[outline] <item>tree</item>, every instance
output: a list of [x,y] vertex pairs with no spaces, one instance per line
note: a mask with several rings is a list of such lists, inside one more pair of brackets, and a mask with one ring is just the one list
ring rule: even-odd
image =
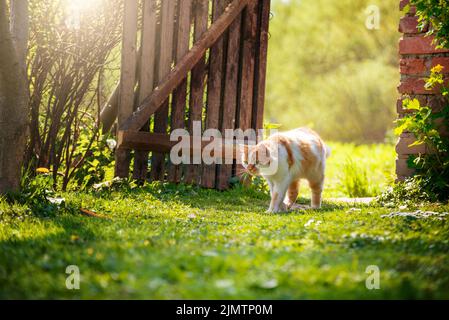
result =
[[[0,114],[0,194],[12,191],[17,191],[20,186],[21,173],[23,162],[23,157],[26,145],[28,124],[28,98],[27,80],[25,62],[27,44],[28,24],[28,0],[11,0],[9,9],[6,0],[0,0]],[[10,20],[8,12],[10,12]]]

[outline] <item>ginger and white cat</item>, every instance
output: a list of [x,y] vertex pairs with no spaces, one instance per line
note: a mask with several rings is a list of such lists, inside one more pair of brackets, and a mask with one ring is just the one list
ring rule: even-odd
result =
[[242,164],[246,171],[252,175],[259,175],[265,178],[269,185],[271,196],[271,201],[270,206],[267,212],[274,213],[285,211],[292,208],[297,200],[301,179],[308,180],[312,193],[312,208],[320,208],[322,201],[322,195],[324,184],[326,160],[330,155],[330,150],[324,143],[318,134],[312,130],[307,128],[300,128],[288,132],[278,133],[261,142],[255,146],[245,146],[241,152]]

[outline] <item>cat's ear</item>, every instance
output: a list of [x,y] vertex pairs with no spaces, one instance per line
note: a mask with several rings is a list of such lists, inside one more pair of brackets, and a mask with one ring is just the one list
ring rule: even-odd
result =
[[263,165],[269,165],[272,159],[271,154],[272,156],[272,153],[268,145],[266,144],[261,144],[258,149],[258,158],[259,162]]

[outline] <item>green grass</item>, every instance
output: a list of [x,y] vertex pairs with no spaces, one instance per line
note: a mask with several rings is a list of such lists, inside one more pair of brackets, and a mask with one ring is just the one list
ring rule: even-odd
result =
[[[251,190],[236,189],[226,192],[199,190],[194,188],[153,185],[142,189],[100,195],[78,194],[65,194],[67,206],[71,208],[87,208],[107,216],[110,220],[82,216],[76,210],[62,209],[54,213],[34,213],[26,206],[9,206],[4,203],[0,204],[0,298],[96,298],[177,299],[254,298],[260,299],[375,298],[449,298],[449,223],[445,220],[394,218],[380,217],[395,210],[377,207],[360,207],[361,211],[348,212],[348,207],[327,203],[322,210],[273,215],[265,214],[268,198]],[[80,291],[68,291],[65,286],[65,268],[69,265],[79,265],[82,278]],[[366,268],[370,265],[377,265],[381,271],[381,289],[370,291],[365,288]],[[310,219],[323,222],[319,225],[305,226]],[[429,208],[438,211],[449,210],[448,206]]]
[[[266,194],[250,189],[237,188],[226,192],[203,190],[194,187],[153,184],[140,188],[123,188],[119,191],[105,191],[101,193],[64,193],[65,203],[59,209],[43,204],[9,206],[5,201],[0,201],[0,299],[25,298],[39,298],[78,299],[82,298],[155,299],[272,299],[329,299],[432,298],[449,298],[449,224],[447,219],[416,219],[403,217],[381,218],[399,209],[363,205],[354,210],[347,206],[326,201],[322,210],[300,211],[273,215],[265,214],[269,200]],[[386,183],[391,170],[392,146],[360,146],[333,144],[333,155],[329,161],[327,198],[345,195],[342,180],[347,179],[342,169],[348,156],[368,173],[368,188],[379,188]],[[78,265],[81,273],[81,290],[66,290],[67,265]],[[366,268],[373,264],[380,268],[380,290],[367,290],[365,284],[367,277]],[[79,208],[92,210],[110,219],[91,218],[81,214]],[[449,206],[433,206],[421,208],[440,212],[449,210]],[[302,198],[301,203],[309,203],[309,198]]]
[[[334,143],[330,142],[329,144],[332,150],[332,154],[327,163],[325,197],[332,197],[369,196],[377,196],[389,185],[395,180],[395,166],[394,166],[396,155],[394,146],[389,144],[358,145],[347,143]],[[356,180],[362,180],[362,187],[368,192],[365,194],[350,194],[348,191],[348,185],[356,184]],[[302,191],[302,196],[309,196],[309,192],[307,189]],[[363,174],[366,174],[366,179],[363,179]],[[353,174],[355,170],[359,174]]]

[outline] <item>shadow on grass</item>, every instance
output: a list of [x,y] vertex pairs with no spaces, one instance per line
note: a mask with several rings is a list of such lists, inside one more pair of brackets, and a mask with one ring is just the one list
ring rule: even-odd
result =
[[[153,182],[144,186],[140,186],[132,189],[126,188],[122,188],[117,190],[95,193],[92,195],[103,200],[113,199],[113,194],[119,192],[124,197],[131,198],[138,201],[143,197],[150,195],[156,199],[164,203],[177,202],[190,207],[203,210],[212,210],[217,211],[259,213],[264,214],[269,205],[270,199],[269,195],[262,191],[252,187],[237,186],[225,191],[219,191],[211,189],[206,189],[191,185]],[[293,210],[281,214],[291,215],[292,214],[301,214],[311,212],[331,212],[353,207],[363,208],[368,206],[361,204],[354,205],[338,202],[324,201],[321,209]],[[305,198],[298,198],[297,203],[302,205],[309,206],[312,200]]]

